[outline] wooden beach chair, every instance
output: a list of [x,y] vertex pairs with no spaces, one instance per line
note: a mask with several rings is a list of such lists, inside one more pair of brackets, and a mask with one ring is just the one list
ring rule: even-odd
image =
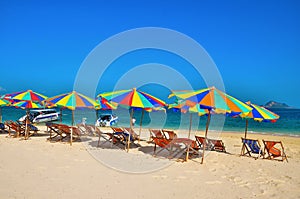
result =
[[[5,124],[8,128],[8,136],[10,136],[17,137],[17,138],[21,136],[25,136],[25,129],[23,125],[20,125],[19,123],[9,120],[11,121],[6,121]],[[13,130],[15,133],[16,134],[12,134]]]
[[1,132],[5,132],[6,131],[5,124],[4,123],[0,123],[0,130]]
[[[27,132],[26,134],[25,132],[25,139],[27,139],[31,136],[33,135],[37,135],[39,130],[37,127],[32,124],[27,124],[27,129],[28,127]],[[25,128],[26,130],[26,127]]]
[[[266,157],[265,158],[267,159],[283,161],[286,160],[288,162],[287,156],[286,156],[283,145],[281,141],[270,141],[262,140],[264,144],[264,152]],[[279,146],[281,149],[281,150],[278,148]]]
[[166,139],[172,140],[173,139],[177,138],[177,134],[173,131],[171,130],[167,130],[163,129],[162,131]]
[[130,133],[124,132],[126,131],[122,128],[118,127],[111,127],[111,128],[113,131],[112,136],[113,134],[112,143],[113,144],[117,144],[121,143],[121,144],[125,145],[125,149],[124,147],[125,151],[127,147],[127,142],[129,139],[130,136],[130,139],[134,139],[128,134]]
[[[180,146],[177,144],[172,143],[173,139],[177,138],[177,134],[173,131],[167,130],[155,130],[151,129],[150,132],[152,135],[152,140],[154,144],[154,147],[153,156],[155,156],[161,152],[165,150],[169,152],[169,158],[174,151],[173,150],[174,147],[176,151]],[[161,149],[157,151],[156,152],[157,147],[158,145]]]
[[264,154],[261,148],[259,141],[254,139],[250,139],[240,138],[242,139],[242,143],[241,156],[247,156],[252,157],[256,159],[258,159],[261,155],[263,158],[263,154]]
[[222,140],[218,139],[215,139],[207,138],[209,145],[212,146],[212,150],[215,151],[222,152],[226,152],[225,146]]
[[[98,136],[99,137],[97,147],[100,147],[100,145],[106,143],[107,142],[115,143],[120,141],[115,137],[114,139],[113,133],[109,133],[101,131],[100,128],[99,128],[95,126],[95,132]],[[101,138],[105,139],[104,140],[104,141],[105,142],[101,143]]]
[[153,138],[165,138],[165,136],[163,132],[159,129],[149,129],[150,135],[150,137],[149,142],[153,142]]
[[204,144],[205,142],[205,150],[208,150],[222,152],[226,152],[225,146],[222,140],[218,139],[204,138],[206,137],[199,136],[195,136],[195,138],[200,148],[203,150]]

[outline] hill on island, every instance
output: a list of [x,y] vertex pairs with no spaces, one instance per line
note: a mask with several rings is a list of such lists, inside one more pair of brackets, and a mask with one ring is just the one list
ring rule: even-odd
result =
[[291,108],[291,107],[284,103],[277,102],[273,101],[270,101],[264,105],[264,107],[269,108]]

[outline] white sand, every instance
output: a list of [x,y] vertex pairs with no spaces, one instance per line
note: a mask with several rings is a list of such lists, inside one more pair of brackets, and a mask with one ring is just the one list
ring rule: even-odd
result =
[[[239,157],[241,146],[241,134],[233,133],[221,133],[220,138],[224,141],[228,154],[216,152],[209,152],[203,165],[200,164],[200,158],[195,158],[186,162],[165,159],[163,154],[157,157],[151,157],[153,145],[142,142],[142,148],[133,148],[128,153],[116,147],[110,148],[109,143],[103,144],[100,148],[96,147],[97,138],[84,138],[82,142],[76,142],[71,146],[65,143],[51,143],[46,140],[47,136],[32,137],[28,140],[21,140],[17,138],[7,138],[4,134],[0,135],[0,177],[0,198],[271,198],[300,198],[300,175],[299,171],[300,151],[300,138],[250,134],[248,138],[282,140],[287,154],[289,162],[282,162],[244,157]],[[143,136],[149,136],[145,132]],[[122,172],[117,170],[127,171]]]

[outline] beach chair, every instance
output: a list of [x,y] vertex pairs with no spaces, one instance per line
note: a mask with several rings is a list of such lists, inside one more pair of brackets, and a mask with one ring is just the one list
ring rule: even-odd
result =
[[[28,139],[30,136],[35,135],[38,133],[39,129],[35,126],[32,124],[27,124],[27,133],[25,133],[25,139]],[[25,125],[25,129],[26,131],[26,127]]]
[[172,140],[173,139],[177,138],[177,134],[173,131],[171,130],[167,130],[163,129],[162,131],[166,139]]
[[[176,151],[177,150],[181,147],[177,144],[172,143],[173,139],[177,138],[177,134],[173,131],[165,130],[156,130],[150,129],[150,131],[153,144],[154,142],[154,147],[153,156],[155,156],[161,152],[165,150],[169,152],[169,159],[172,153],[173,154],[173,149],[174,147]],[[157,147],[158,145],[161,149],[157,151],[156,152]]]
[[209,143],[207,139],[204,138],[206,137],[198,136],[195,135],[196,142],[198,143],[199,148],[203,150],[204,145],[205,143],[205,150],[212,150],[213,146]]
[[165,136],[161,130],[159,129],[149,129],[150,135],[150,137],[149,142],[153,142],[153,138],[165,138]]
[[204,138],[206,137],[199,136],[195,136],[195,138],[200,148],[203,150],[204,144],[205,142],[205,150],[208,150],[222,152],[226,152],[225,146],[222,140],[218,139]]
[[101,144],[103,144],[107,142],[115,143],[119,141],[118,138],[114,138],[113,133],[109,133],[101,131],[98,127],[95,126],[95,132],[98,136],[99,137],[97,147],[100,147],[101,143],[99,142],[101,142],[101,138],[105,139],[103,140],[105,141]]
[[0,128],[1,132],[5,132],[5,124],[4,123],[0,123]]
[[113,131],[112,135],[113,135],[112,141],[114,141],[111,143],[116,144],[120,143],[124,145],[125,145],[125,150],[127,149],[128,151],[127,145],[128,147],[129,138],[131,142],[132,140],[133,142],[133,138],[130,135],[130,134],[126,132],[123,128],[117,127],[111,127],[111,128]]
[[[8,135],[10,136],[17,137],[24,136],[25,134],[25,129],[23,125],[20,125],[19,123],[9,120],[11,121],[6,121],[5,124],[8,128]],[[13,136],[12,133],[12,129],[15,133]]]
[[258,140],[250,139],[240,138],[242,139],[242,143],[241,156],[247,156],[252,157],[256,159],[258,159],[261,155],[263,158],[263,154],[264,154],[261,148],[260,144]]
[[207,138],[207,140],[210,146],[212,146],[212,150],[215,151],[222,152],[226,152],[225,146],[222,140],[218,139],[215,139]]
[[[283,145],[281,141],[270,141],[262,140],[264,144],[264,152],[266,157],[265,158],[267,159],[283,161],[286,160],[288,162],[287,156],[286,156]],[[279,146],[281,149],[281,150],[278,148]]]

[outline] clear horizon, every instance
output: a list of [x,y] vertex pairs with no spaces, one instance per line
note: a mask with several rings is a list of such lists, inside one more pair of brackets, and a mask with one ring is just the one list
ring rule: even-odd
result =
[[[64,1],[45,2],[33,1],[26,2],[18,1],[8,2],[0,2],[0,24],[2,28],[0,35],[0,50],[1,56],[0,63],[2,74],[0,81],[0,95],[30,89],[51,96],[71,91],[78,71],[84,60],[98,44],[121,32],[132,29],[146,27],[160,27],[174,30],[186,35],[202,45],[216,65],[223,79],[225,87],[227,93],[243,101],[250,101],[256,104],[262,105],[270,101],[285,103],[290,106],[300,108],[298,89],[299,84],[300,44],[300,28],[299,24],[300,14],[300,3],[296,1],[199,1],[174,2],[170,1],[126,1],[114,1],[110,2],[100,1],[87,1],[83,3]],[[195,72],[187,61],[169,52],[151,50],[134,51],[119,58],[111,64],[107,71],[107,76],[102,79],[97,88],[97,93],[112,89],[115,83],[127,72],[133,67],[143,64],[156,63],[163,64],[171,67],[188,79],[195,90],[207,87],[201,76]],[[160,86],[148,84],[141,87],[152,94],[164,98],[168,95],[168,89]],[[174,80],[171,88],[184,89],[184,84]],[[122,87],[129,88],[133,86],[130,80],[124,80]],[[157,71],[156,76],[162,79],[168,76],[164,73]]]

